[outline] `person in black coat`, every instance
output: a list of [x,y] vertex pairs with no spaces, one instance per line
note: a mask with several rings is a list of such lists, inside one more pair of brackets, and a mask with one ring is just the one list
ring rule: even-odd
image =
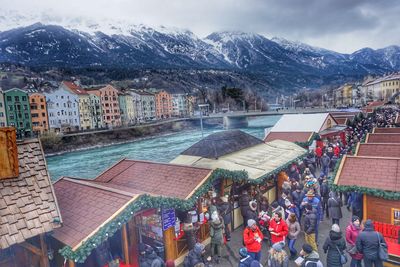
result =
[[329,231],[329,236],[327,237],[323,246],[323,249],[326,254],[327,252],[327,265],[325,266],[332,267],[341,267],[343,266],[341,262],[341,254],[344,254],[344,250],[346,249],[346,243],[342,235],[339,225],[335,224],[333,224],[330,233]]
[[364,261],[365,267],[370,267],[374,264],[375,267],[382,267],[383,265],[382,260],[380,260],[378,255],[379,247],[379,242],[386,244],[386,242],[381,233],[374,231],[374,227],[372,221],[368,219],[364,225],[364,229],[358,236],[356,242],[357,251],[364,255]]
[[314,251],[318,251],[315,233],[316,233],[317,222],[317,218],[316,211],[311,205],[312,204],[307,204],[305,210],[304,229],[305,235],[305,239],[306,243],[310,244],[312,247]]
[[301,185],[298,185],[295,190],[291,193],[291,195],[293,202],[299,210],[300,215],[299,218],[303,217],[302,216],[302,209],[301,205],[303,198],[304,200],[305,194]]
[[343,206],[342,201],[336,194],[335,192],[331,191],[329,194],[328,204],[328,208],[330,216],[332,220],[332,224],[337,224],[339,225],[340,220],[343,216],[342,215],[341,207]]
[[188,255],[185,258],[183,264],[184,267],[193,267],[198,264],[206,264],[206,260],[204,258],[205,249],[204,245],[200,243],[196,243],[193,249],[189,251]]
[[232,221],[232,206],[230,202],[229,201],[228,196],[225,196],[221,197],[221,202],[217,207],[218,212],[221,216],[223,219],[225,226],[225,230],[226,240],[229,241],[230,241],[231,237],[231,233],[230,228]]
[[250,210],[249,204],[251,200],[250,196],[249,195],[247,190],[243,190],[242,194],[239,199],[239,204],[242,216],[243,217],[244,227],[248,226],[247,225],[248,218],[246,216],[248,212],[249,208]]
[[325,175],[322,178],[322,182],[320,187],[321,199],[322,210],[323,214],[324,212],[326,213],[326,217],[329,218],[329,214],[328,203],[329,195],[330,191],[327,179]]

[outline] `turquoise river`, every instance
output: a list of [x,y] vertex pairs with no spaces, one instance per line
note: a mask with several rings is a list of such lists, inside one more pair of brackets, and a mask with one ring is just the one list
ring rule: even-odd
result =
[[[177,133],[159,136],[151,138],[135,141],[128,143],[67,153],[55,156],[51,156],[46,158],[50,174],[54,181],[63,176],[86,178],[93,178],[118,161],[123,158],[147,160],[163,162],[169,162],[177,156],[183,151],[201,139],[201,131],[199,130],[182,131]],[[280,117],[278,114],[274,116],[265,116],[249,119],[249,127],[240,129],[259,138],[263,138],[265,128],[274,125]],[[223,130],[221,126],[221,128],[204,129],[204,136]]]

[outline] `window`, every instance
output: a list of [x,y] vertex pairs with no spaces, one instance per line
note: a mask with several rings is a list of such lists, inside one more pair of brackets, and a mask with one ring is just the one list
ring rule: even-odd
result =
[[28,106],[26,105],[22,106],[24,107],[24,110],[28,110]]
[[66,103],[63,103],[63,106],[66,107]]
[[38,118],[39,116],[38,115],[40,114],[35,113],[31,115],[33,119],[34,118]]
[[[23,114],[25,115],[25,119],[29,119],[29,114],[27,113]],[[36,115],[37,115],[37,114],[36,113]]]
[[0,127],[5,127],[5,123],[4,122],[0,122]]
[[13,114],[9,114],[11,115],[9,116],[10,120],[14,120],[14,115]]
[[64,96],[61,96],[61,99],[64,99]]
[[2,112],[0,112],[0,117],[4,117],[4,113]]
[[31,102],[34,103],[35,103],[35,99],[33,98],[31,98]]
[[56,107],[59,107],[59,103],[56,103]]
[[27,101],[27,100],[26,96],[22,96],[22,101]]
[[44,103],[42,102],[44,102],[44,99],[42,98],[40,98],[40,102]]
[[30,122],[26,122],[25,126],[26,124],[26,128],[30,128]]
[[60,116],[60,112],[57,112],[57,116]]
[[9,105],[8,108],[9,111],[13,111],[13,106]]
[[15,102],[19,102],[19,96],[15,96],[14,98]]
[[12,101],[12,100],[11,96],[7,96],[7,101]]
[[44,109],[44,105],[41,105],[41,109]]
[[42,117],[45,117],[47,115],[44,113],[42,113]]
[[19,122],[19,127],[23,128],[21,127],[23,127],[23,122]]

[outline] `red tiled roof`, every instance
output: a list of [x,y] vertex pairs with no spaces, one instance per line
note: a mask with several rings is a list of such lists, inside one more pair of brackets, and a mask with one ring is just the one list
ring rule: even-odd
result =
[[344,160],[341,170],[337,174],[335,178],[335,184],[342,186],[357,186],[399,192],[400,190],[400,158],[384,158],[353,156],[348,156],[342,160]]
[[378,107],[382,106],[386,103],[382,101],[372,101],[374,102],[370,102],[366,107],[366,108],[377,107]]
[[136,191],[143,192],[149,194],[168,197],[174,197],[182,199],[189,197],[194,190],[205,181],[207,177],[211,174],[212,170],[203,168],[193,167],[171,164],[132,160],[128,160],[124,159],[112,167],[107,170],[95,179],[95,181],[119,186],[132,189]]
[[400,127],[395,127],[393,128],[374,128],[373,134],[374,133],[396,133],[400,134]]
[[61,212],[63,216],[63,227],[55,230],[52,236],[64,244],[73,248],[78,245],[86,238],[111,217],[120,209],[132,199],[136,195],[119,190],[116,190],[99,185],[94,184],[90,181],[84,181],[76,179],[66,178],[62,178],[55,183],[54,186]]
[[383,157],[387,157],[400,158],[400,144],[396,144],[394,143],[390,144],[368,143],[360,143],[357,153],[357,156],[368,156]]
[[62,83],[72,92],[78,95],[87,95],[88,93],[82,88],[73,82],[63,81]]
[[338,118],[339,117],[335,117],[336,122],[340,125],[346,125],[348,118],[344,117]]
[[43,151],[40,142],[36,139],[19,142],[17,146],[18,152],[19,176],[14,178],[0,180],[0,250],[25,241],[25,240],[43,233],[50,232],[62,225],[54,220],[60,221],[61,217],[53,190],[50,178],[47,169]]
[[400,134],[394,133],[375,133],[371,134],[371,133],[367,135],[366,143],[400,143]]
[[275,140],[282,140],[292,142],[305,142],[309,141],[309,140],[313,134],[313,132],[270,132],[265,138],[264,140],[265,142],[269,142]]

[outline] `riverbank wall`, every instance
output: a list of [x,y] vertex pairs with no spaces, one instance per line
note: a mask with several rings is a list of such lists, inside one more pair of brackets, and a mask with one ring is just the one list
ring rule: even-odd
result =
[[[158,122],[151,124],[147,124],[123,128],[118,128],[93,132],[86,132],[71,134],[60,135],[54,134],[48,134],[41,137],[41,140],[45,154],[48,156],[81,150],[110,145],[120,144],[153,137],[164,134],[179,132],[184,130],[199,129],[200,131],[200,120],[195,118],[184,118],[167,121]],[[203,127],[218,127],[222,126],[222,118],[203,118]]]

